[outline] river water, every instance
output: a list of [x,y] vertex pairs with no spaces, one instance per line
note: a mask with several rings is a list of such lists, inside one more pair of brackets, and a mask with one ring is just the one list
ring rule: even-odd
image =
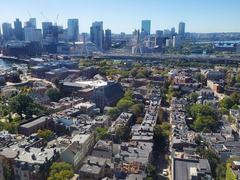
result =
[[2,59],[0,59],[0,69],[2,70],[11,68],[13,63]]

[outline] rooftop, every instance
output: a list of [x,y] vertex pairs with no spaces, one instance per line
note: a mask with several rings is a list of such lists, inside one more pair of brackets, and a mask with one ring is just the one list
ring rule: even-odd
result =
[[32,121],[21,125],[22,128],[30,128],[38,124],[40,124],[46,121],[48,117],[44,116],[39,118],[38,118]]

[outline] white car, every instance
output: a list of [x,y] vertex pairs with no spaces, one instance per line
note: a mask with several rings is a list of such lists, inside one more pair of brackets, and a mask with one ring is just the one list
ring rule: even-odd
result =
[[168,176],[168,170],[167,169],[163,169],[163,173],[161,173],[165,176]]

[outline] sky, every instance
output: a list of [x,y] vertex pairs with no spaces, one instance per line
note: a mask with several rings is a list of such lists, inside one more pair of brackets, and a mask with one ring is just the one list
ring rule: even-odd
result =
[[181,20],[186,23],[186,32],[200,32],[204,33],[209,32],[240,32],[240,0],[0,0],[0,23],[7,22],[13,23],[16,18],[20,18],[21,21],[25,22],[31,17],[36,17],[37,19],[38,28],[41,28],[41,21],[48,21],[57,22],[57,24],[66,27],[68,17],[69,18],[78,18],[80,32],[89,32],[89,28],[93,21],[103,21],[104,29],[110,28],[113,33],[125,32],[130,33],[135,29],[141,29],[141,20],[146,19],[151,20],[151,32],[153,33],[157,30],[169,29],[173,27],[178,28],[178,24]]

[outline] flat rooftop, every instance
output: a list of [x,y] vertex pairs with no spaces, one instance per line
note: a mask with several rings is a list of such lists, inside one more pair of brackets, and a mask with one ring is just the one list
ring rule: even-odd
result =
[[44,117],[41,117],[32,121],[25,124],[23,124],[19,127],[26,128],[30,128],[38,124],[44,123],[46,121],[47,117],[46,116],[42,116]]
[[81,88],[96,88],[104,86],[108,85],[107,84],[107,82],[102,80],[92,80],[88,81],[82,81],[68,82],[64,82],[64,85],[67,86],[73,86]]

